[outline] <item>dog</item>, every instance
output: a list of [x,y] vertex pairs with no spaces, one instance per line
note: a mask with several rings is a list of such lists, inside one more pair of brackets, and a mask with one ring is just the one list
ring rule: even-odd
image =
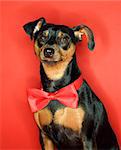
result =
[[55,145],[58,150],[119,150],[119,146],[114,132],[109,123],[106,111],[103,104],[91,89],[87,82],[83,78],[80,70],[77,64],[75,52],[76,48],[76,43],[83,40],[82,39],[83,34],[87,37],[87,41],[89,50],[93,50],[95,46],[94,36],[91,29],[85,25],[80,25],[73,28],[63,25],[58,25],[47,23],[44,18],[40,18],[36,20],[28,23],[23,26],[25,31],[30,37],[34,42],[35,53],[41,62],[40,65],[40,73],[42,85],[42,89],[28,89],[28,98],[30,106],[34,114],[35,120],[40,130],[40,143],[43,150],[54,150]]

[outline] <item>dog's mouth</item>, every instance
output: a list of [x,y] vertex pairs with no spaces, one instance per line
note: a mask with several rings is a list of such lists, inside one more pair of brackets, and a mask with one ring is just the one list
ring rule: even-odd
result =
[[56,61],[52,60],[41,60],[41,62],[45,64],[51,65],[58,64],[56,63],[63,61],[61,60]]

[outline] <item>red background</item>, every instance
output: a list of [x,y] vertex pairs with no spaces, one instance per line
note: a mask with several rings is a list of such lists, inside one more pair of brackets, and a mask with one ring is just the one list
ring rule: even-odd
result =
[[0,77],[1,81],[0,88],[1,95],[0,108],[1,127],[0,142],[1,140],[0,148],[3,149],[40,149],[38,134],[38,129],[35,123],[27,101],[26,89],[30,87],[40,87],[39,70],[39,62],[34,54],[33,48],[33,44],[23,30],[22,26],[29,21],[34,20],[42,16],[46,18],[47,22],[50,22],[60,24],[64,24],[68,25],[72,27],[82,23],[87,25],[93,30],[95,37],[96,46],[94,51],[90,52],[87,48],[87,44],[85,38],[82,43],[77,46],[78,63],[82,71],[83,75],[86,79],[93,90],[96,94],[101,100],[104,104],[108,113],[109,119],[114,130],[118,138],[119,143],[121,144],[121,120],[120,116],[121,102],[121,60],[121,2],[112,2],[80,1],[64,1],[58,2],[54,1],[36,2],[29,1],[13,2],[0,2],[1,6],[1,15],[0,13],[1,21],[0,25],[1,35],[1,40],[2,47],[0,47],[0,66],[1,64]]

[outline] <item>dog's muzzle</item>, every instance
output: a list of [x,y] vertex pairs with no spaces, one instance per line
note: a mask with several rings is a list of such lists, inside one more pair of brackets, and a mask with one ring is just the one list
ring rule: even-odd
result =
[[44,56],[47,58],[52,58],[55,52],[53,48],[45,48],[44,51]]

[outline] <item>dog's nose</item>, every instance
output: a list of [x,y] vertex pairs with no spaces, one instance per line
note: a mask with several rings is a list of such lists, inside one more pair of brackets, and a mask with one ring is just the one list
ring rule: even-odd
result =
[[47,48],[45,49],[44,50],[44,56],[50,58],[54,55],[54,49],[52,48]]

